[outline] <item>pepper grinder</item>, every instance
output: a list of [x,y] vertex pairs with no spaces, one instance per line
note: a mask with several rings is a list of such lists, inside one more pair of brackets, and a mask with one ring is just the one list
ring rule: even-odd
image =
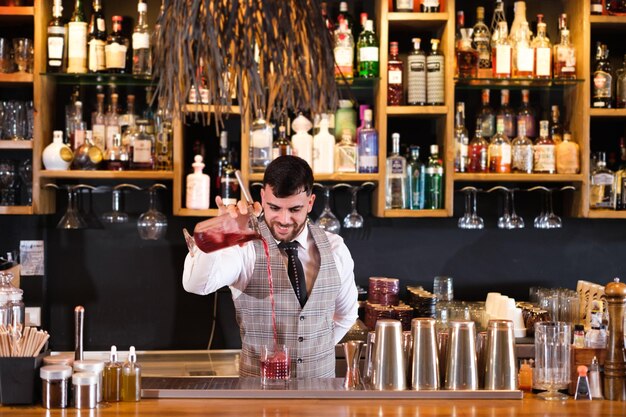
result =
[[74,313],[75,315],[75,360],[84,360],[83,345],[83,340],[84,318],[84,307],[79,305],[75,307]]
[[607,355],[604,369],[605,369],[604,392],[606,399],[611,400],[626,401],[626,367],[624,345],[624,315],[626,308],[626,284],[620,282],[619,278],[615,278],[613,282],[607,284],[605,288],[605,293],[608,305],[609,321],[609,326],[608,331],[609,335]]

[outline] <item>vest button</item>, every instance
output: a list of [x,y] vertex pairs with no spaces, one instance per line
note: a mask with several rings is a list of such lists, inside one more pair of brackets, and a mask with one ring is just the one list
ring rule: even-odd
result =
[[305,319],[305,317],[304,316],[300,316],[299,320],[300,318],[300,321],[304,321]]
[[298,340],[299,342],[303,342],[304,338],[303,337],[299,337]]
[[302,358],[298,358],[297,361],[297,363],[302,364],[300,363],[304,363],[303,362]]

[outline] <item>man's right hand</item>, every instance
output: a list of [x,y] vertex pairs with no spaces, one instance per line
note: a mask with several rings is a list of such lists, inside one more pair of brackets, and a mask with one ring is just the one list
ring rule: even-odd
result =
[[[239,200],[236,205],[224,205],[221,196],[216,196],[215,200],[218,208],[219,216],[225,213],[229,213],[231,217],[235,218],[241,215],[247,215],[249,212],[249,206],[247,202],[243,200]],[[253,214],[257,217],[261,214],[262,210],[261,204],[255,201],[252,208]]]

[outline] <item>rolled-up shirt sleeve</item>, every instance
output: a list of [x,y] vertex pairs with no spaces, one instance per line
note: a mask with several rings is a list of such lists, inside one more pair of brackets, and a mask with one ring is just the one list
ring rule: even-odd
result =
[[341,237],[334,235],[329,237],[335,262],[341,281],[339,292],[335,301],[334,328],[334,340],[337,344],[355,323],[358,317],[358,292],[356,286],[354,275],[354,263],[349,250]]

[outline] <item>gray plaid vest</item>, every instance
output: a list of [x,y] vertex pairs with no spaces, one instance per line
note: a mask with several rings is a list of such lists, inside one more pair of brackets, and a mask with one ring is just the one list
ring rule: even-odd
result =
[[[335,377],[334,320],[335,302],[340,286],[340,278],[334,260],[328,239],[323,230],[312,224],[307,225],[320,254],[320,269],[311,292],[305,306],[301,308],[287,273],[287,269],[274,238],[265,222],[261,221],[259,225],[263,236],[269,244],[271,270],[272,269],[278,343],[289,346],[292,378],[316,378]],[[274,343],[271,306],[267,273],[267,261],[261,241],[254,241],[256,260],[251,281],[241,295],[234,300],[242,343],[242,351],[240,359],[240,376],[260,376],[259,362],[260,347],[265,344],[270,345]]]

